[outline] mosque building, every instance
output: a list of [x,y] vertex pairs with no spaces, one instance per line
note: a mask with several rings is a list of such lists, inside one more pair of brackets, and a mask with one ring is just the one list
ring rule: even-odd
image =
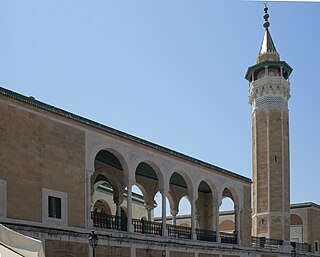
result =
[[[319,256],[320,226],[320,206],[314,203],[290,204],[290,170],[288,101],[290,97],[290,84],[289,79],[292,69],[286,62],[281,60],[271,36],[268,9],[265,5],[264,12],[264,34],[256,64],[248,68],[245,77],[249,82],[249,102],[252,108],[252,179],[109,127],[4,88],[0,88],[0,223],[15,231],[41,240],[47,257],[121,257],[247,257],[251,255],[259,257]],[[184,196],[190,201],[190,215],[179,215],[179,203]],[[227,197],[233,200],[234,210],[221,211],[222,200]],[[96,246],[92,249],[88,242],[88,236],[96,235],[98,239]],[[154,217],[154,208],[161,208],[162,217]],[[169,202],[171,216],[167,216],[166,201]],[[142,194],[134,193],[133,187],[138,187]],[[161,196],[155,201],[155,195]]]

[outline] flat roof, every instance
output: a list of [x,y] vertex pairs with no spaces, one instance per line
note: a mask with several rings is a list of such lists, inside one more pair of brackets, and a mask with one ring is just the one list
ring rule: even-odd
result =
[[38,100],[33,97],[28,97],[13,91],[0,87],[0,94],[7,97],[41,109],[69,119],[86,125],[117,136],[127,140],[129,140],[159,151],[181,159],[201,166],[215,171],[220,173],[224,175],[228,175],[232,177],[236,178],[248,183],[252,183],[251,179],[233,172],[208,163],[186,155],[170,149],[137,137],[115,129],[99,123],[80,116],[69,112],[48,104],[42,102]]
[[317,204],[312,202],[306,202],[302,203],[296,203],[290,204],[290,209],[304,208],[308,208],[312,207],[319,208],[320,210],[320,205]]

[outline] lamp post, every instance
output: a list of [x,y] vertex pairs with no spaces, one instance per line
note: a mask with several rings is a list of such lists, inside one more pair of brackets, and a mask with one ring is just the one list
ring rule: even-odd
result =
[[296,249],[296,242],[291,242],[291,245],[293,249],[292,249],[291,253],[291,257],[296,257],[297,254]]
[[89,242],[89,244],[92,248],[93,253],[93,257],[95,257],[95,248],[97,245],[98,241],[98,237],[95,233],[94,235],[94,231],[92,231],[92,232],[89,236],[88,238]]

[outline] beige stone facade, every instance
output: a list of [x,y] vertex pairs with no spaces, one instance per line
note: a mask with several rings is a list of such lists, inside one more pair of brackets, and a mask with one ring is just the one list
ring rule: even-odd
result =
[[[0,222],[18,232],[42,240],[47,257],[92,257],[93,253],[87,242],[92,230],[99,237],[95,252],[97,257],[273,257],[305,256],[319,255],[320,227],[320,207],[313,203],[290,206],[289,128],[288,103],[290,95],[289,77],[292,70],[289,65],[281,61],[271,38],[266,21],[264,40],[256,64],[249,68],[245,78],[250,81],[249,100],[252,106],[252,145],[253,189],[251,194],[252,180],[238,174],[160,146],[41,102],[0,87]],[[190,215],[179,216],[179,203],[184,196],[190,201]],[[222,200],[227,197],[233,201],[234,209],[228,213],[220,213]],[[154,220],[154,207],[161,206],[161,217]],[[134,185],[140,189],[141,195],[132,192]],[[157,194],[161,194],[160,201],[154,201]],[[165,206],[168,200],[170,210]]]
[[[29,234],[44,239],[47,256],[62,256],[66,254],[80,256],[88,254],[87,235],[94,229],[99,236],[99,246],[96,250],[98,256],[107,256],[107,251],[122,256],[147,255],[151,252],[154,257],[166,251],[167,256],[191,256],[201,253],[201,244],[208,245],[208,240],[215,244],[237,244],[241,247],[250,245],[251,222],[245,222],[250,220],[250,191],[251,183],[250,179],[172,151],[103,126],[29,98],[1,88],[0,105],[0,113],[3,118],[0,122],[1,136],[0,188],[5,196],[1,205],[1,222],[25,234],[25,225],[30,227]],[[235,229],[239,232],[221,236],[219,232],[219,209],[223,197],[230,197],[235,203]],[[187,230],[173,224],[166,225],[166,214],[165,199],[169,200],[171,212],[174,216],[178,215],[178,205],[181,197],[189,197],[191,208],[189,223],[191,227]],[[163,219],[159,222],[153,222],[154,197],[157,192],[161,192]],[[178,245],[179,239],[197,243],[198,250],[186,249]],[[132,193],[132,185],[138,186],[143,194],[143,199]],[[59,236],[50,228],[60,231],[67,231],[65,236]],[[178,241],[164,248],[172,239]],[[154,241],[160,241],[162,246],[154,246]],[[103,190],[112,187],[111,194]],[[44,230],[39,237],[38,227]],[[202,253],[215,254],[214,250]],[[114,244],[115,238],[123,238]]]

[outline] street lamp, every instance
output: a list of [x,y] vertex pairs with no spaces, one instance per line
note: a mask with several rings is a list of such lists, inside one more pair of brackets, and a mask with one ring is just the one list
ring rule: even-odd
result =
[[98,237],[95,233],[94,235],[94,231],[91,231],[93,232],[89,235],[88,239],[89,241],[89,245],[92,247],[93,253],[93,257],[95,257],[95,248],[97,245],[98,241]]
[[296,242],[291,242],[291,245],[293,249],[292,249],[291,253],[291,257],[296,257],[297,254],[296,249]]

